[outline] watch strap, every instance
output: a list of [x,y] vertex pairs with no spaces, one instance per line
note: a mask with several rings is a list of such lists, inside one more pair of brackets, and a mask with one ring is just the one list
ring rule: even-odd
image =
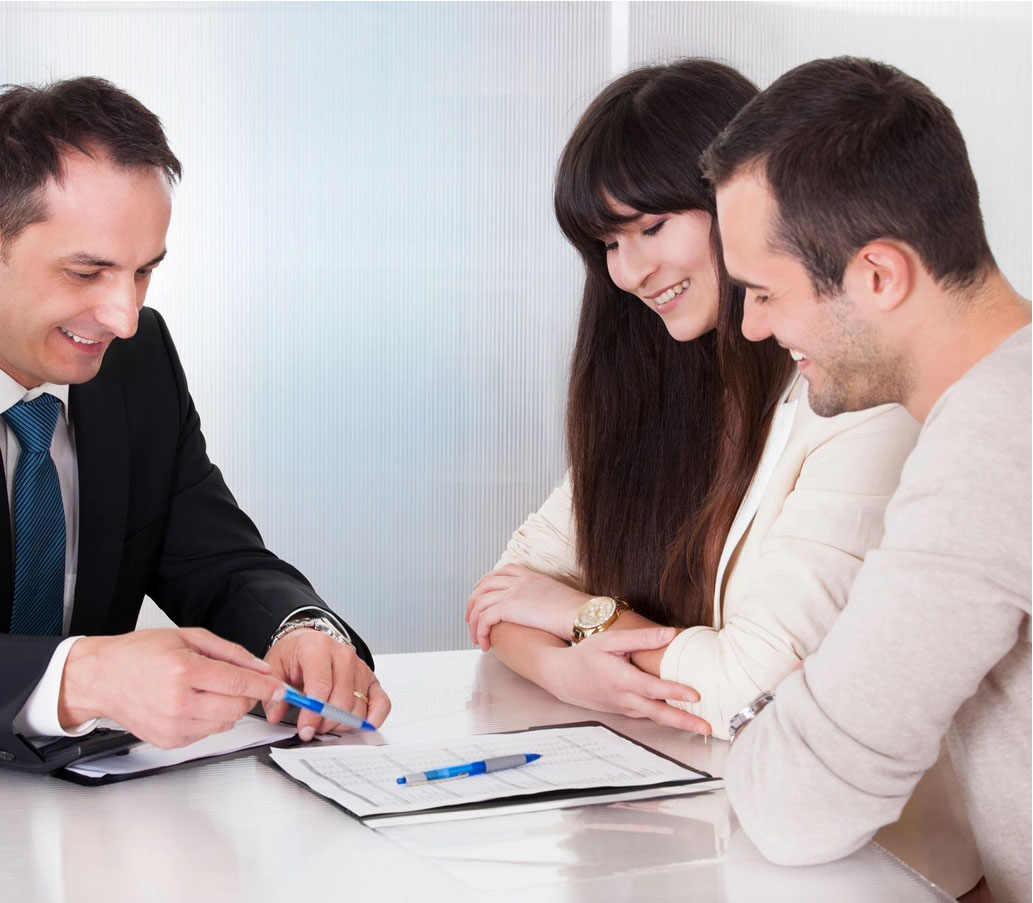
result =
[[[335,624],[327,612],[311,609],[303,613],[294,615],[287,619],[271,637],[266,652],[278,641],[294,631],[300,629],[312,629],[325,634],[342,644],[353,645],[351,638],[347,630],[339,621]],[[311,616],[318,611],[318,616]]]
[[775,697],[773,693],[765,691],[759,695],[733,716],[730,721],[728,730],[730,742],[734,743],[737,735],[745,725],[751,721],[769,704],[774,701]]

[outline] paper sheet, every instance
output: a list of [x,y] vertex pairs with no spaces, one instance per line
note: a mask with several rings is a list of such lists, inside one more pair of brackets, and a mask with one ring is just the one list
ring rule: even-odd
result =
[[[420,813],[440,807],[479,803],[553,791],[574,791],[598,788],[641,788],[630,792],[633,797],[683,792],[678,788],[654,788],[658,784],[674,781],[686,782],[705,778],[698,772],[665,758],[604,727],[595,725],[538,730],[514,734],[488,734],[443,742],[365,747],[341,746],[318,749],[273,749],[270,757],[284,771],[319,794],[333,800],[361,818],[391,814]],[[412,785],[398,785],[397,777],[439,767],[518,753],[539,753],[541,760],[501,772]],[[720,787],[719,782],[706,781],[701,789]],[[577,804],[562,800],[559,805]]]
[[146,743],[133,747],[125,754],[104,756],[81,760],[68,767],[68,770],[87,777],[101,777],[107,775],[125,775],[155,769],[163,768],[189,761],[228,753],[251,747],[267,745],[294,736],[296,728],[290,725],[271,725],[263,719],[246,716],[230,730],[209,736],[187,746],[169,750],[165,750]]

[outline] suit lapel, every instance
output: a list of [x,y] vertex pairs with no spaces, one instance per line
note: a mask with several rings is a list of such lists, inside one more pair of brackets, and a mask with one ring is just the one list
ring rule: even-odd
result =
[[117,382],[98,378],[70,389],[70,406],[74,430],[78,477],[78,550],[76,583],[71,630],[72,635],[102,633],[112,604],[124,540],[127,514],[130,459],[129,436],[122,388]]

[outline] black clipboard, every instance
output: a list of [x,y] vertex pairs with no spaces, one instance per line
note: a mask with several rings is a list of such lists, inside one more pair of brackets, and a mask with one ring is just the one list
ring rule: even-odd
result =
[[571,723],[539,725],[517,730],[490,732],[501,734],[521,734],[542,730],[589,727],[600,727],[656,756],[694,773],[695,777],[680,780],[654,783],[645,787],[641,785],[566,789],[504,797],[416,811],[378,813],[361,817],[336,801],[322,795],[284,771],[268,756],[263,760],[266,765],[280,772],[283,776],[369,827],[404,819],[418,820],[424,814],[443,815],[446,819],[449,815],[470,811],[479,811],[494,815],[506,814],[507,809],[522,810],[542,803],[542,808],[552,808],[551,803],[578,799],[580,806],[607,802],[611,797],[615,801],[625,794],[657,789],[670,789],[670,794],[649,794],[649,798],[660,798],[664,795],[677,796],[685,787],[710,783],[717,789],[723,786],[721,778],[686,764],[599,721],[584,721]]
[[[113,741],[106,745],[99,743],[90,745],[70,758],[65,757],[61,764],[45,769],[53,777],[83,786],[101,786],[186,768],[251,756],[268,757],[268,750],[274,747],[288,748],[303,743],[297,735],[268,744],[262,744],[228,752],[192,759],[172,765],[125,774],[109,774],[97,776],[89,776],[68,770],[70,766],[83,759],[103,755],[126,753],[142,741],[127,732],[101,728],[83,738],[61,738],[65,741],[75,739],[82,740],[104,732],[121,735],[124,739],[121,743]],[[297,712],[291,708],[279,724],[296,725]],[[265,717],[261,704],[256,704],[248,714],[257,717]]]
[[101,727],[87,734],[75,737],[28,738],[16,733],[0,731],[0,762],[5,767],[20,771],[39,774],[52,774],[81,759],[100,755],[113,754],[128,750],[140,742],[135,736],[124,730]]
[[295,735],[279,741],[254,746],[215,755],[197,758],[174,764],[127,774],[108,774],[96,776],[90,776],[71,771],[66,767],[51,773],[53,777],[83,786],[102,786],[213,763],[227,761],[239,758],[254,757],[267,760],[269,751],[273,747],[288,748],[305,743]]

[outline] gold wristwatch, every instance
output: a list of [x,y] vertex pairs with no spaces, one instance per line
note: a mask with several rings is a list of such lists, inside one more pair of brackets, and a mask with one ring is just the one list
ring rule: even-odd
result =
[[606,596],[592,597],[581,606],[575,619],[572,630],[572,643],[576,644],[590,635],[604,631],[610,627],[615,622],[622,612],[631,608],[628,604],[621,600]]

